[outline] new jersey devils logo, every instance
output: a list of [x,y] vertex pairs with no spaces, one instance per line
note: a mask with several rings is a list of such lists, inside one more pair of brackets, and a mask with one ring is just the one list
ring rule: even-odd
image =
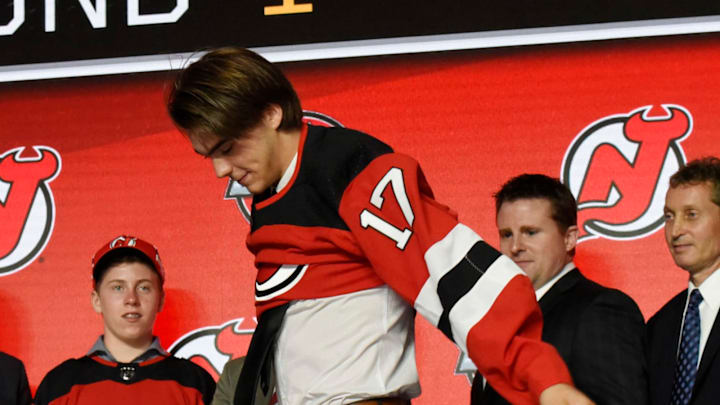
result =
[[573,141],[564,156],[561,179],[570,189],[578,202],[579,241],[601,236],[611,239],[636,239],[650,234],[663,226],[663,206],[670,176],[686,163],[686,159],[680,144],[692,131],[692,117],[686,109],[677,105],[662,105],[662,111],[652,111],[652,106],[641,107],[627,114],[606,117],[589,125]]
[[222,325],[205,327],[194,330],[181,337],[171,345],[168,351],[174,356],[191,360],[204,368],[217,380],[226,362],[245,355],[247,351],[253,333],[257,324],[255,318],[238,318],[228,321]]
[[[252,194],[245,187],[233,180],[229,179],[224,198],[227,200],[232,199],[236,201],[237,205],[247,222],[250,223],[251,217]],[[327,115],[318,112],[303,110],[303,121],[317,126],[334,127],[343,127],[343,125],[338,121]]]
[[0,234],[0,276],[8,275],[18,271],[30,264],[42,252],[48,241],[54,225],[55,207],[53,196],[48,184],[57,176],[61,169],[61,160],[58,152],[48,146],[33,146],[34,154],[26,152],[23,146],[4,152],[0,157],[0,223],[2,227]]

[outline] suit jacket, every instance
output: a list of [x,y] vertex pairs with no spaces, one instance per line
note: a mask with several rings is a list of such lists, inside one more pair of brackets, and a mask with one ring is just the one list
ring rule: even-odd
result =
[[18,359],[0,351],[0,404],[7,405],[31,405],[31,396],[25,369],[23,363]]
[[[674,380],[676,357],[687,296],[686,289],[673,298],[658,311],[648,322],[647,330],[648,336],[648,353],[650,400],[651,405],[666,405],[670,403],[672,388]],[[718,353],[720,346],[720,317],[716,317],[701,357],[690,403],[692,405],[707,405],[720,403],[720,357]]]
[[[599,405],[614,404],[642,405],[647,403],[647,375],[645,355],[645,328],[644,319],[636,303],[628,296],[620,291],[602,286],[585,278],[578,270],[574,269],[557,281],[550,290],[538,301],[544,317],[542,340],[553,345],[566,363],[576,386]],[[472,392],[472,405],[495,405],[508,403],[488,385],[482,390],[481,375],[476,375]]]
[[[241,371],[244,363],[245,357],[242,357],[228,361],[225,365],[216,386],[215,393],[211,405],[233,405],[236,388]],[[270,387],[267,395],[264,395],[259,387],[256,396],[255,405],[266,405],[270,404],[274,388],[274,381]]]

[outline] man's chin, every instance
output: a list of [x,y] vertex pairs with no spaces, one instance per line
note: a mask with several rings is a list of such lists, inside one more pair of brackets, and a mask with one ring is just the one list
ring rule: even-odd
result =
[[515,262],[523,271],[524,273],[529,275],[530,273],[531,268],[532,264],[531,262]]
[[692,269],[694,268],[694,263],[685,255],[679,254],[677,254],[673,256],[674,261],[677,266],[687,271],[692,273]]

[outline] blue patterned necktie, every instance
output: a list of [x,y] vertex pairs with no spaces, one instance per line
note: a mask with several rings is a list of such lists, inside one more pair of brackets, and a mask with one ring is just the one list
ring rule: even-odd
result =
[[700,317],[698,308],[703,299],[698,288],[691,292],[689,303],[686,311],[677,361],[675,373],[675,378],[671,400],[671,405],[687,405],[690,400],[696,376],[699,353],[700,337]]

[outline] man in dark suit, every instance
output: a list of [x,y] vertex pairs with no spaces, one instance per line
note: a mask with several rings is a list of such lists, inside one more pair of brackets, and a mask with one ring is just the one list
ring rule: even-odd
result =
[[30,405],[32,399],[25,369],[23,364],[19,359],[0,351],[0,404],[5,405]]
[[[599,405],[608,404],[642,405],[647,402],[647,377],[644,347],[644,319],[635,302],[623,292],[602,286],[585,278],[573,264],[578,232],[576,202],[569,189],[558,180],[543,175],[525,174],[509,180],[495,196],[496,206],[496,219],[500,240],[500,250],[522,268],[532,281],[544,318],[542,339],[555,347],[567,364],[576,386]],[[508,404],[506,400],[485,383],[482,375],[476,375],[472,389],[472,405]]]
[[720,357],[717,352],[720,347],[720,323],[716,317],[720,303],[720,272],[716,271],[720,266],[720,159],[709,157],[690,162],[671,177],[665,203],[665,235],[669,250],[676,264],[689,273],[688,287],[674,297],[648,321],[648,354],[650,399],[652,405],[704,405],[720,403]]

